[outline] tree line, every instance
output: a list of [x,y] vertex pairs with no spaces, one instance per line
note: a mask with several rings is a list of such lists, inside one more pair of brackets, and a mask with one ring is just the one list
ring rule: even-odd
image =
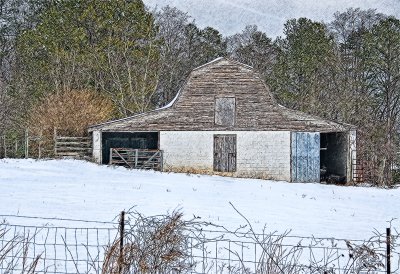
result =
[[50,133],[55,126],[62,127],[71,134],[82,134],[88,124],[131,115],[164,106],[172,100],[192,69],[221,56],[226,56],[254,67],[271,88],[280,104],[339,122],[353,124],[358,128],[358,152],[363,165],[366,181],[381,185],[391,185],[400,180],[398,171],[400,96],[400,20],[373,10],[350,9],[335,13],[331,21],[325,23],[302,18],[288,20],[283,27],[283,36],[273,39],[254,25],[245,27],[242,32],[226,37],[213,27],[199,28],[189,15],[173,7],[168,6],[158,10],[149,10],[141,0],[116,0],[112,1],[94,0],[0,0],[0,125],[0,135],[17,135],[23,128]]

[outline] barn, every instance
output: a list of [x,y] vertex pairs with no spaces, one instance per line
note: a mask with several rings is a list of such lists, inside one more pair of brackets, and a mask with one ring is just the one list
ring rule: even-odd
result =
[[106,164],[124,164],[134,168],[152,167],[168,171],[227,174],[232,176],[260,178],[298,182],[321,182],[329,176],[333,176],[347,182],[352,181],[356,176],[353,164],[356,159],[356,131],[354,126],[326,120],[281,106],[275,100],[269,89],[260,77],[250,66],[225,58],[219,58],[192,71],[185,83],[171,103],[159,109],[125,118],[91,126],[88,131],[92,133],[93,143],[93,157],[96,162]]

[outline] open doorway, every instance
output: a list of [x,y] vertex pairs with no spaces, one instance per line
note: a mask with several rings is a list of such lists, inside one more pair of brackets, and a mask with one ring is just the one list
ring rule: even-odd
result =
[[337,132],[332,133],[320,133],[320,165],[321,175],[320,173],[321,182],[340,184],[343,184],[347,182],[347,158],[348,152],[347,137],[347,133]]
[[116,148],[139,149],[158,149],[158,142],[159,136],[158,132],[103,132],[102,139],[102,156],[103,154],[102,161],[103,164],[109,164],[110,160],[110,148]]

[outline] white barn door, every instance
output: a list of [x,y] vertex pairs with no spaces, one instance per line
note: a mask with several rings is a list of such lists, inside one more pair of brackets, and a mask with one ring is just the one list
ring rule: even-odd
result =
[[307,183],[316,182],[320,182],[320,133],[298,132],[292,132],[291,141],[291,166],[292,182]]

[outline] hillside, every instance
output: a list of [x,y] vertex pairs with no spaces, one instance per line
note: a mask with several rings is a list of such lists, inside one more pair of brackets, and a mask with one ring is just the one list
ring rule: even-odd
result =
[[[18,215],[65,218],[102,221],[111,221],[122,210],[126,210],[134,206],[136,210],[146,215],[164,214],[180,208],[187,218],[198,216],[205,220],[230,228],[236,228],[245,222],[228,203],[231,202],[252,222],[257,230],[261,230],[265,223],[269,231],[284,231],[291,228],[293,235],[362,239],[370,237],[375,229],[383,232],[389,221],[400,216],[400,189],[382,189],[367,187],[344,187],[316,184],[295,184],[262,180],[179,174],[171,174],[148,171],[141,171],[102,166],[87,162],[74,160],[22,160],[6,159],[0,161],[0,215]],[[393,225],[400,226],[400,220],[394,220]]]

